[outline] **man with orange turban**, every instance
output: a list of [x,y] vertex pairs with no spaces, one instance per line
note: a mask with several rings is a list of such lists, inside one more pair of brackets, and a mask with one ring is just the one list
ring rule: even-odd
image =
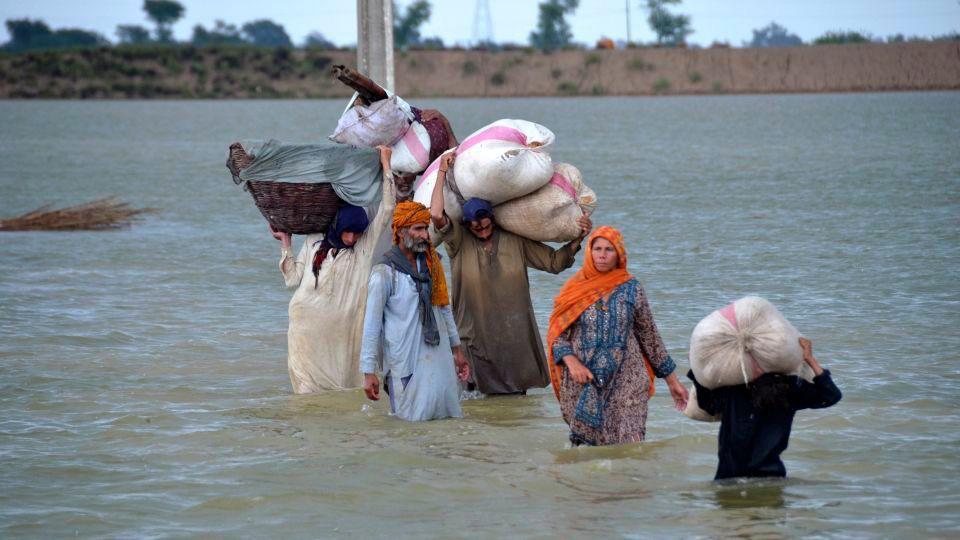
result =
[[390,400],[391,412],[404,420],[417,421],[461,416],[458,379],[464,382],[469,376],[469,366],[461,350],[459,337],[453,318],[442,265],[439,256],[430,244],[428,229],[430,218],[429,210],[420,203],[407,201],[398,204],[394,212],[392,225],[394,245],[373,269],[369,279],[360,361],[360,369],[364,376],[364,388],[367,398],[376,402],[380,396],[380,381],[376,373],[379,365]]

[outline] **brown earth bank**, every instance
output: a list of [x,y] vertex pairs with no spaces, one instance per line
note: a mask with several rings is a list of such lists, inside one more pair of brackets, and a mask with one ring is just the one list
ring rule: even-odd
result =
[[[411,97],[481,97],[688,94],[944,90],[960,89],[960,42],[927,42],[923,43],[830,45],[758,49],[675,49],[575,50],[546,53],[530,49],[499,52],[451,50],[397,52],[395,62],[397,93]],[[350,90],[331,77],[332,64],[356,65],[354,51],[302,50],[180,46],[176,47],[119,47],[0,55],[0,98],[324,98],[349,96]]]

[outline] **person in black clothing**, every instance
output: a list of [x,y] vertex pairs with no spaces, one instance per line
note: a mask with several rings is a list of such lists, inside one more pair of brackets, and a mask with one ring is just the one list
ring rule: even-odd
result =
[[721,415],[718,456],[719,462],[715,480],[739,477],[786,477],[786,469],[779,455],[787,448],[795,412],[809,408],[816,409],[829,407],[841,400],[841,393],[832,380],[829,371],[822,368],[813,355],[811,340],[800,338],[804,361],[812,368],[815,376],[812,383],[794,375],[762,373],[754,361],[755,380],[749,384],[718,388],[710,390],[700,385],[691,371],[687,376],[694,382],[699,407],[710,415]]

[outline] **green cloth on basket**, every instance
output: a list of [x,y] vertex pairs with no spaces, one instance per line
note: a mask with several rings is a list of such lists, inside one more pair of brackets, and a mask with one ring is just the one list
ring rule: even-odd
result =
[[255,145],[245,150],[255,158],[251,165],[240,172],[241,181],[265,181],[307,183],[330,183],[339,197],[348,204],[367,207],[380,202],[382,174],[379,152],[376,148],[361,148],[332,143],[307,144],[297,145],[284,144],[272,139],[261,145]]

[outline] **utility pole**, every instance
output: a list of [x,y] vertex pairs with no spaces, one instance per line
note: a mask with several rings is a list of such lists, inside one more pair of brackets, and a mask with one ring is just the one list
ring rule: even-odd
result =
[[630,0],[625,0],[626,10],[626,19],[627,41],[628,46],[632,42],[631,31],[630,8]]
[[357,20],[358,24],[357,61],[358,71],[370,78],[390,92],[394,92],[394,56],[392,0],[357,0]]
[[488,48],[493,45],[493,27],[488,0],[476,0],[473,24],[473,33],[472,37],[474,46],[482,45]]

